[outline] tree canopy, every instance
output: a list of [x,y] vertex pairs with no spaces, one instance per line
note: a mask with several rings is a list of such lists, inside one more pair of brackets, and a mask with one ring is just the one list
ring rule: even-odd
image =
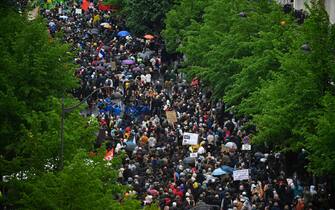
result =
[[65,115],[64,136],[64,154],[65,166],[62,171],[57,167],[59,163],[61,108],[61,98],[65,97],[65,108],[79,102],[67,92],[80,85],[74,75],[75,66],[73,62],[73,56],[68,45],[61,43],[58,39],[50,37],[44,20],[40,19],[28,21],[25,15],[21,15],[10,8],[0,9],[0,51],[0,114],[1,118],[0,127],[1,149],[0,164],[1,172],[2,206],[24,209],[97,209],[97,205],[100,209],[140,209],[140,203],[132,198],[124,198],[123,193],[127,188],[117,184],[116,176],[119,158],[114,161],[112,166],[108,166],[102,159],[103,152],[97,157],[87,163],[88,157],[88,152],[92,149],[96,136],[97,127],[88,124],[86,119],[79,114],[79,109]]
[[[301,25],[296,22],[292,14],[285,14],[280,6],[274,1],[261,0],[257,1],[208,1],[201,5],[200,1],[192,1],[184,0],[173,8],[167,15],[166,26],[163,33],[168,49],[173,52],[181,52],[186,56],[184,72],[191,77],[196,76],[200,77],[204,83],[212,87],[215,97],[221,98],[238,114],[252,117],[251,123],[257,126],[257,132],[253,139],[253,143],[266,143],[280,150],[296,150],[303,147],[308,150],[311,170],[317,174],[335,172],[331,165],[335,164],[330,158],[334,155],[334,147],[329,140],[331,132],[327,132],[331,125],[331,114],[327,114],[333,109],[334,85],[334,26],[330,25],[327,13],[321,1],[313,1],[308,9],[310,14],[305,23]],[[194,2],[195,10],[187,10],[184,5]]]
[[28,180],[23,187],[22,199],[19,202],[23,209],[104,209],[140,209],[140,201],[124,196],[127,189],[117,181],[118,175],[118,168],[121,162],[121,157],[114,159],[109,165],[103,158],[104,152],[100,151],[99,155],[93,158],[88,158],[86,151],[80,151],[75,156],[61,172],[55,173],[50,172],[44,174],[40,177]]
[[175,0],[163,0],[159,1],[151,0],[104,0],[105,3],[120,5],[121,13],[126,22],[126,26],[134,33],[138,35],[143,35],[149,33],[157,34],[163,29],[164,25],[165,14],[169,11],[173,4]]

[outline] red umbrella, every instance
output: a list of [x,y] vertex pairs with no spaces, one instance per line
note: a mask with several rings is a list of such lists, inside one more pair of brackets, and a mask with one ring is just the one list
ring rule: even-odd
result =
[[150,40],[154,39],[155,37],[154,36],[150,34],[146,34],[144,37],[145,39]]

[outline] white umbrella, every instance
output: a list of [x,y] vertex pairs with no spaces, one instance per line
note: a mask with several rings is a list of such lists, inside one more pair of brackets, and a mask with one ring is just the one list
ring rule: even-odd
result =
[[229,142],[225,144],[225,146],[231,149],[237,149],[237,145],[233,142]]

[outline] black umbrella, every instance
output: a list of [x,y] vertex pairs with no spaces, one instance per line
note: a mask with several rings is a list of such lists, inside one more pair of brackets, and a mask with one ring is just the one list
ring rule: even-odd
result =
[[195,163],[195,158],[191,157],[187,157],[183,160],[185,164],[191,164]]

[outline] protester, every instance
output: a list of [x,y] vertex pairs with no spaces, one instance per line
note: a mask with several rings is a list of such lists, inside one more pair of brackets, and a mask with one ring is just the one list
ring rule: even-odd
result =
[[[99,137],[95,145],[100,148],[105,142],[108,150],[115,149],[115,156],[125,150],[127,155],[118,174],[119,180],[122,184],[131,186],[132,190],[126,195],[135,195],[147,206],[157,201],[162,209],[191,209],[196,206],[206,209],[232,209],[245,210],[311,209],[320,210],[329,208],[327,195],[321,192],[325,188],[301,182],[298,177],[288,177],[285,173],[283,155],[266,150],[260,151],[252,146],[250,150],[242,150],[243,145],[252,143],[252,130],[245,127],[246,118],[237,118],[231,113],[224,112],[225,108],[223,102],[211,100],[211,91],[202,85],[200,78],[194,78],[189,84],[184,80],[181,74],[177,74],[176,64],[170,66],[161,55],[163,47],[159,39],[146,40],[126,33],[122,23],[113,17],[111,11],[99,11],[93,3],[82,11],[80,5],[64,3],[51,10],[42,10],[42,14],[47,18],[50,34],[53,38],[59,30],[64,33],[64,41],[72,45],[77,55],[75,62],[79,67],[75,73],[80,81],[81,87],[73,93],[81,100],[97,90],[87,102],[88,107],[87,116],[98,121],[100,128]],[[183,136],[185,132],[199,134],[198,145],[183,145]],[[233,181],[233,170],[249,169],[249,180]],[[176,111],[177,122],[169,122],[164,111]],[[225,171],[219,175],[215,175],[216,169]],[[59,18],[66,14],[67,19]]]

